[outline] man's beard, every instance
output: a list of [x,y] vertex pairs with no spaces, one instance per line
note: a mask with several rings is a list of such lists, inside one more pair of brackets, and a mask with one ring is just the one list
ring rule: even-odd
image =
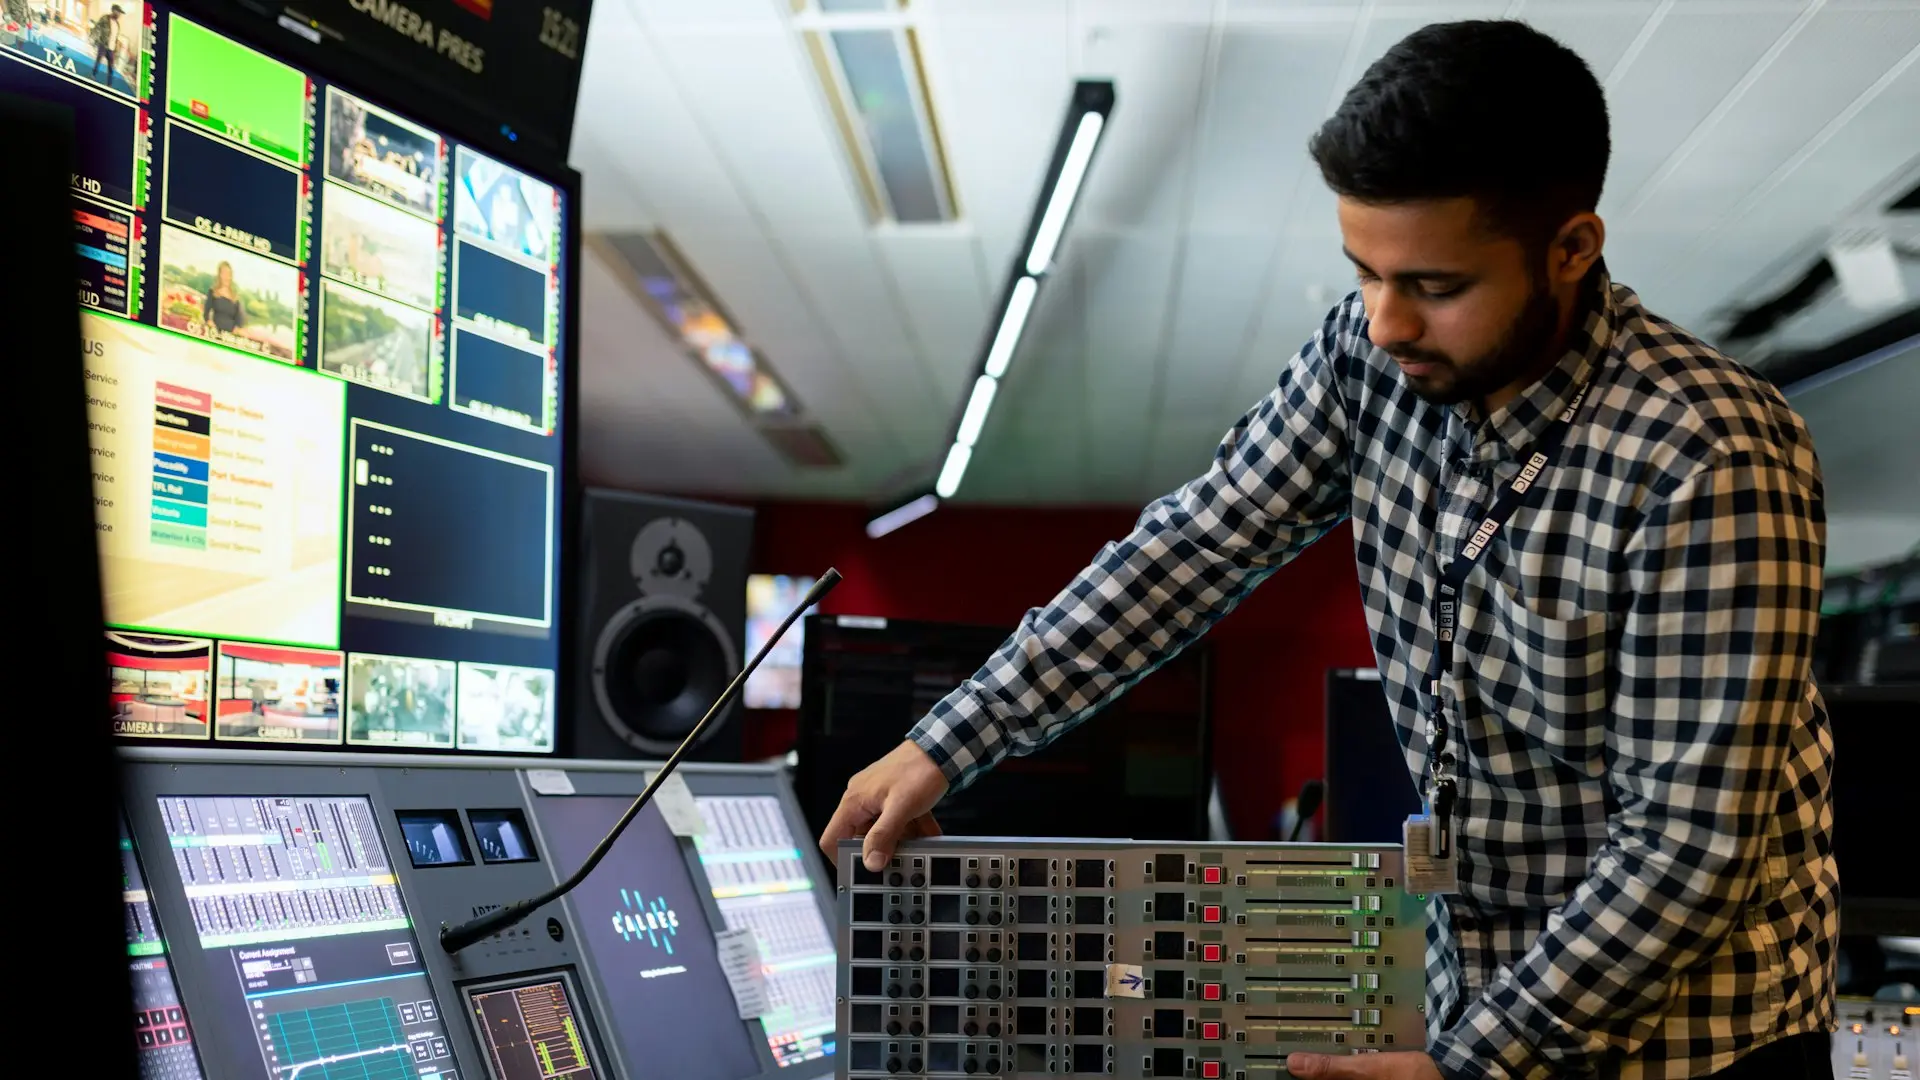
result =
[[1544,368],[1554,359],[1545,355],[1558,329],[1558,308],[1544,282],[1536,282],[1531,294],[1497,345],[1485,355],[1463,363],[1442,353],[1399,344],[1385,349],[1393,357],[1411,362],[1432,363],[1436,370],[1416,376],[1402,371],[1402,376],[1417,395],[1434,404],[1450,405],[1479,399],[1524,377],[1528,372]]

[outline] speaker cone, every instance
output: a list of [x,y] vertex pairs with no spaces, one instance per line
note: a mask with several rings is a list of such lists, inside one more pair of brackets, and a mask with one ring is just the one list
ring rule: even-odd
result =
[[[595,648],[593,674],[594,692],[604,721],[616,735],[638,751],[664,757],[678,746],[739,670],[739,654],[722,624],[712,613],[695,602],[672,596],[652,596],[633,601],[608,621]],[[709,726],[703,741],[721,728],[724,715]]]

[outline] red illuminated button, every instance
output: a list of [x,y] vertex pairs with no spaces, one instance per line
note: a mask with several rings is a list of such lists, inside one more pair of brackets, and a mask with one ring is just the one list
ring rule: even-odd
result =
[[1201,958],[1203,962],[1212,962],[1216,963],[1222,961],[1222,946],[1218,944],[1201,944]]
[[1201,1024],[1201,1039],[1206,1040],[1216,1041],[1222,1038],[1222,1025],[1218,1022],[1206,1022]]
[[1200,1063],[1201,1069],[1200,1076],[1205,1080],[1219,1080],[1223,1076],[1222,1069],[1222,1063],[1218,1061],[1203,1061]]
[[1202,1000],[1214,1001],[1221,1000],[1223,989],[1221,984],[1211,983],[1206,983],[1201,985],[1201,996]]
[[1223,884],[1223,867],[1203,867],[1202,872],[1202,883],[1212,885]]
[[1216,905],[1208,905],[1202,907],[1202,921],[1205,923],[1217,923],[1221,921],[1222,913],[1221,907]]

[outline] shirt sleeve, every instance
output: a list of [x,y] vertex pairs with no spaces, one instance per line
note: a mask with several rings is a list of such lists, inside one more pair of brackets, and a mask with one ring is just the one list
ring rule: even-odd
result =
[[938,763],[956,791],[1008,755],[1027,755],[1061,736],[1199,637],[1265,578],[1345,518],[1349,503],[1347,414],[1335,363],[1362,333],[1357,298],[1334,310],[1312,340],[1287,364],[1274,389],[1227,432],[1205,474],[1147,506],[1126,538],[1109,544],[1049,604],[1027,612],[1009,638],[974,675],[937,704],[908,735]]
[[[1430,1050],[1448,1078],[1538,1078],[1586,1074],[1605,1054],[1632,1053],[1658,1030],[1655,1021],[1676,976],[1711,957],[1764,886],[1766,841],[1782,802],[1795,796],[1781,788],[1791,737],[1804,709],[1820,601],[1825,527],[1818,480],[1779,461],[1770,447],[1719,452],[1652,509],[1626,550],[1631,597],[1618,650],[1618,681],[1606,744],[1606,778],[1618,807],[1586,877],[1525,955],[1503,968]],[[1752,973],[1730,973],[1724,1009],[1741,1010],[1735,999],[1757,993]]]

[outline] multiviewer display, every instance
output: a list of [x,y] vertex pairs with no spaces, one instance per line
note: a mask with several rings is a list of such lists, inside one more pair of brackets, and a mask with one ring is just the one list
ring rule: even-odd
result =
[[[714,929],[706,917],[700,894],[679,842],[655,806],[641,809],[602,861],[570,897],[580,925],[581,946],[599,980],[601,997],[620,1006],[605,1018],[608,1044],[616,1045],[629,1068],[679,1080],[737,1080],[758,1075],[762,1067],[720,964]],[[627,796],[574,796],[538,800],[535,810],[553,862],[562,867],[578,867],[631,804]]]
[[120,844],[130,977],[134,1009],[133,1026],[140,1080],[201,1080],[204,1075],[194,1043],[194,1037],[170,962],[169,950],[148,895],[145,878],[124,820],[120,823]]
[[358,93],[237,42],[155,1],[61,0],[0,35],[0,90],[73,109],[79,134],[72,197],[96,510],[118,734],[126,737],[548,753],[554,748],[558,540],[567,204],[564,191]]
[[419,953],[419,944],[369,800],[363,797],[160,797],[157,805],[194,919],[203,962],[220,1016],[200,1028],[214,1037],[245,1042],[228,1048],[231,1055],[257,1057],[264,1076],[420,1077],[454,1073],[454,1064],[441,1011]]
[[755,935],[765,974],[769,1013],[760,1018],[775,1061],[783,1069],[835,1053],[835,942],[821,908],[806,858],[787,825],[779,799],[773,796],[696,797],[706,830],[695,839],[702,869],[728,930],[750,929]]

